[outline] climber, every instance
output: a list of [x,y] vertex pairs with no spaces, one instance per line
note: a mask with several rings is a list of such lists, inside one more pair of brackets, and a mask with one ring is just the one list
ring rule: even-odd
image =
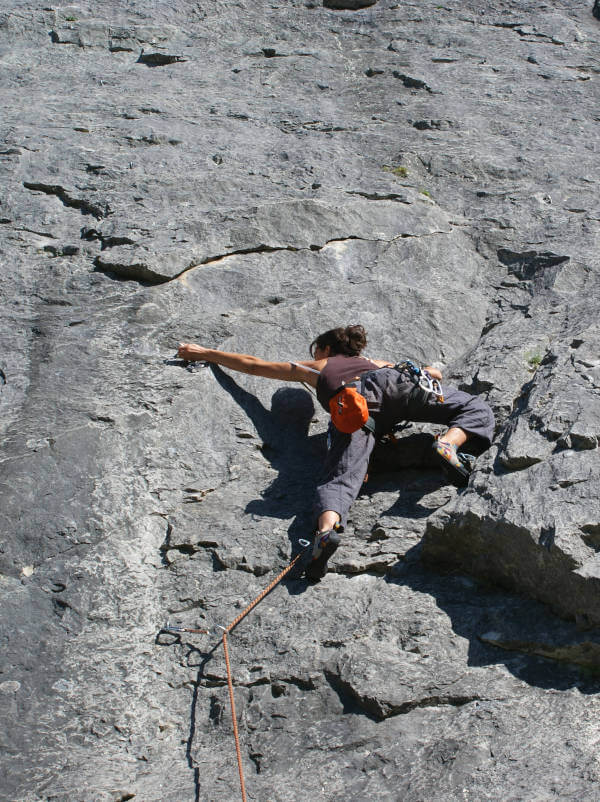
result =
[[470,451],[480,453],[491,445],[494,429],[494,416],[489,406],[479,397],[439,383],[443,377],[434,366],[420,369],[410,362],[395,365],[387,360],[369,359],[361,355],[367,344],[366,331],[359,324],[329,330],[317,337],[310,346],[311,360],[296,362],[269,362],[250,355],[225,352],[190,343],[180,343],[177,356],[187,361],[201,361],[215,364],[237,371],[276,380],[302,382],[316,389],[317,400],[330,413],[341,389],[354,388],[366,401],[368,421],[352,432],[340,431],[334,424],[329,427],[329,445],[322,478],[317,487],[315,509],[317,524],[313,539],[312,558],[304,573],[310,581],[318,581],[326,574],[328,561],[339,545],[349,509],[359,492],[367,473],[369,458],[378,438],[388,433],[401,421],[427,422],[444,425],[447,430],[433,441],[433,455],[455,485],[466,486],[472,465],[468,456],[458,450],[469,440]]

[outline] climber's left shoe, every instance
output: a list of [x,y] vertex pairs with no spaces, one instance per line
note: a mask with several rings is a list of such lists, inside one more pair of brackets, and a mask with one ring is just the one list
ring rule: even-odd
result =
[[314,536],[312,555],[312,559],[306,567],[304,572],[307,579],[311,582],[317,582],[324,577],[327,572],[327,562],[337,549],[341,540],[339,532],[335,528],[321,532],[317,531]]

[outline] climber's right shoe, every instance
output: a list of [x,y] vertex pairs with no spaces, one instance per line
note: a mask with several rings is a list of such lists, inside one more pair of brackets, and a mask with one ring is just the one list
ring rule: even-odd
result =
[[317,582],[324,577],[327,572],[327,562],[337,549],[342,538],[336,528],[324,531],[315,533],[313,543],[312,558],[305,570],[305,577],[311,582]]
[[436,460],[449,479],[451,483],[458,487],[467,487],[469,476],[473,469],[474,462],[474,458],[467,454],[458,453],[455,446],[440,439],[436,439],[433,444],[433,449]]

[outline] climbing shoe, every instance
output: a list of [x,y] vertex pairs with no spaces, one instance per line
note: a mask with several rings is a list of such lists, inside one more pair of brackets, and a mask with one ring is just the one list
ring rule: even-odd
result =
[[327,572],[327,562],[337,549],[341,540],[339,532],[334,529],[321,532],[317,531],[314,536],[312,554],[312,558],[305,570],[305,577],[312,582],[317,582],[324,577]]
[[473,469],[475,458],[471,455],[456,451],[456,447],[437,438],[433,444],[434,456],[452,484],[458,487],[467,487],[469,476]]

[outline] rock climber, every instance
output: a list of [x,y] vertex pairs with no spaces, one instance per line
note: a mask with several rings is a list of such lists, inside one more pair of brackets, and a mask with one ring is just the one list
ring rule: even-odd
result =
[[251,355],[225,352],[191,343],[180,343],[177,356],[185,360],[211,363],[240,372],[277,380],[301,382],[315,388],[318,401],[333,416],[337,409],[340,390],[352,388],[366,401],[368,421],[354,431],[342,431],[330,422],[327,451],[323,475],[317,486],[315,505],[316,530],[313,537],[312,558],[304,572],[309,581],[317,582],[327,573],[327,563],[338,547],[350,507],[360,490],[368,470],[369,458],[378,439],[392,431],[401,421],[424,422],[444,425],[447,429],[433,441],[434,456],[455,486],[467,485],[473,458],[459,450],[469,440],[469,451],[478,454],[490,446],[494,431],[494,415],[484,399],[442,384],[442,373],[434,367],[420,368],[410,361],[396,365],[386,360],[365,358],[362,354],[367,344],[367,335],[361,324],[329,329],[317,337],[310,346],[311,360],[296,362],[270,362]]

